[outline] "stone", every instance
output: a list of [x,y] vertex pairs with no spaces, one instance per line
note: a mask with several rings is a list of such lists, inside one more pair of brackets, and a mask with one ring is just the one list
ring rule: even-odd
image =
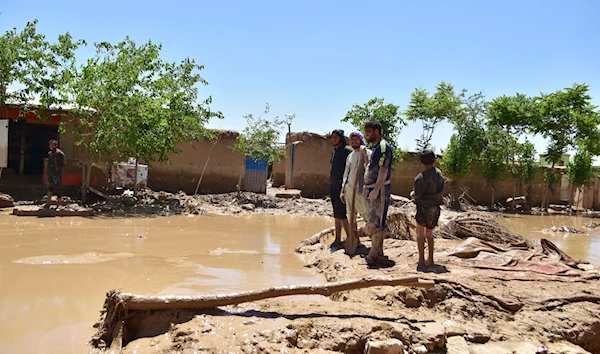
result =
[[419,338],[418,342],[423,344],[427,347],[428,351],[432,351],[438,348],[443,348],[446,343],[446,331],[445,326],[437,322],[433,322],[431,323],[426,323],[420,326],[420,331],[418,335]]
[[446,354],[458,354],[469,353],[469,346],[466,340],[461,336],[455,336],[453,337],[447,338],[446,349]]
[[457,336],[462,336],[466,334],[466,332],[465,328],[456,322],[451,320],[448,320],[443,322],[443,324],[445,328],[445,333],[447,338]]
[[404,345],[400,340],[396,339],[386,339],[388,340],[376,341],[370,341],[366,343],[364,354],[403,354],[404,350]]
[[241,206],[241,208],[248,211],[252,211],[255,210],[255,206],[252,204],[245,204]]
[[414,348],[413,347],[413,352],[417,354],[425,354],[429,352],[426,346],[425,345],[421,345]]
[[474,343],[482,344],[487,343],[490,339],[491,335],[489,331],[486,329],[479,328],[478,330],[477,328],[472,331],[471,331],[467,334],[466,338],[469,342]]
[[0,208],[14,207],[14,199],[10,195],[2,193],[0,193]]

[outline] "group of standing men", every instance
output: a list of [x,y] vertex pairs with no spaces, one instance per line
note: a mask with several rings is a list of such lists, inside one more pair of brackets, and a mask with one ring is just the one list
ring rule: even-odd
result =
[[[366,258],[366,265],[375,268],[392,267],[396,263],[383,254],[383,244],[391,195],[391,178],[393,154],[392,146],[382,138],[382,127],[379,122],[371,121],[364,125],[365,137],[358,130],[349,134],[350,147],[347,143],[343,130],[334,130],[331,135],[331,140],[334,147],[331,159],[330,192],[335,222],[335,240],[331,247],[342,247],[341,233],[343,228],[346,235],[344,246],[348,255],[354,255],[359,244],[359,238],[356,221],[356,213],[360,214],[366,222],[367,232],[371,239],[371,248]],[[417,205],[417,212],[415,218],[417,222],[417,237],[419,252],[419,269],[433,265],[433,229],[437,226],[444,189],[444,180],[441,171],[434,167],[435,156],[432,151],[426,150],[421,153],[421,163],[426,169],[415,178],[411,196]],[[428,259],[425,263],[424,253],[425,237],[428,244]],[[371,144],[373,150],[367,149],[367,141]]]

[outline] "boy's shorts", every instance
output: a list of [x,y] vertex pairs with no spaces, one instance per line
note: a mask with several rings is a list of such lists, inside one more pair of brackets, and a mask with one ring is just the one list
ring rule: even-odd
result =
[[427,206],[417,205],[417,210],[415,219],[418,224],[425,227],[429,229],[434,229],[438,224],[439,219],[441,210],[439,206]]

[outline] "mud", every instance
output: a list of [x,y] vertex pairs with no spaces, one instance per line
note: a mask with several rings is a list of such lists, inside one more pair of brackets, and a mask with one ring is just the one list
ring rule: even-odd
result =
[[[141,328],[161,324],[159,332],[150,330],[140,338],[131,340],[124,349],[123,353],[157,353],[232,352],[251,353],[264,352],[293,353],[332,352],[361,353],[383,347],[388,352],[399,346],[407,353],[534,353],[540,346],[552,353],[600,353],[600,271],[597,266],[585,262],[569,267],[552,254],[545,253],[540,247],[475,244],[480,250],[466,258],[456,256],[458,250],[469,246],[461,241],[436,240],[436,254],[437,266],[420,273],[416,268],[418,256],[416,243],[409,240],[385,239],[385,253],[397,263],[392,269],[367,269],[361,256],[350,258],[340,250],[330,250],[324,242],[305,246],[301,251],[306,267],[330,282],[374,275],[418,277],[435,281],[436,285],[432,290],[397,287],[381,287],[342,292],[320,300],[271,299],[208,311],[192,310],[148,314],[158,319],[140,323]],[[370,245],[368,240],[362,238],[364,255]]]
[[0,353],[88,353],[87,343],[94,332],[93,326],[108,290],[115,288],[134,293],[161,295],[186,295],[204,293],[226,293],[272,286],[325,282],[323,278],[302,268],[303,263],[294,255],[293,248],[306,236],[330,225],[329,219],[262,215],[244,216],[176,216],[165,218],[35,218],[11,216],[6,213],[0,214]]
[[[553,242],[569,255],[575,258],[589,261],[596,264],[600,264],[600,229],[597,228],[600,222],[596,217],[592,217],[586,214],[576,216],[554,215],[541,216],[504,214],[497,218],[498,221],[512,231],[523,235],[531,239],[537,240],[541,238],[546,238]],[[554,227],[558,232],[543,232],[546,230],[552,230]],[[581,232],[568,232],[569,229]]]

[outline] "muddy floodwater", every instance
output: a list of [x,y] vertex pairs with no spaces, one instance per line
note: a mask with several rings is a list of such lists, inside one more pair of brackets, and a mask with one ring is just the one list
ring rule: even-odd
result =
[[[86,344],[94,332],[92,325],[97,320],[107,291],[115,288],[139,294],[180,295],[207,293],[222,293],[291,284],[324,283],[323,277],[309,273],[293,251],[300,241],[333,224],[331,219],[264,215],[240,216],[181,216],[154,218],[114,219],[92,218],[33,218],[0,215],[0,353],[86,353]],[[557,216],[525,216],[505,215],[499,221],[511,230],[533,239],[548,238],[573,257],[600,264],[600,229],[585,228],[585,224],[600,220],[581,217]],[[581,230],[582,234],[551,233],[543,231],[552,227],[568,226]]]
[[[498,221],[512,231],[534,240],[545,238],[551,241],[573,258],[588,261],[595,264],[600,264],[600,227],[594,228],[588,228],[585,224],[595,223],[600,225],[600,219],[581,216],[550,215],[546,216],[518,215],[514,215],[506,214]],[[563,226],[567,226],[581,231],[583,233],[575,233],[555,232],[549,231],[553,227],[559,228]]]
[[92,324],[98,319],[107,290],[116,288],[129,292],[144,294],[177,294],[220,293],[302,283],[321,283],[325,280],[303,269],[301,261],[293,251],[300,241],[331,225],[331,219],[258,215],[244,217],[224,216],[209,216],[120,219],[53,218],[34,218],[0,215],[0,353],[86,353],[86,344],[93,332]]

